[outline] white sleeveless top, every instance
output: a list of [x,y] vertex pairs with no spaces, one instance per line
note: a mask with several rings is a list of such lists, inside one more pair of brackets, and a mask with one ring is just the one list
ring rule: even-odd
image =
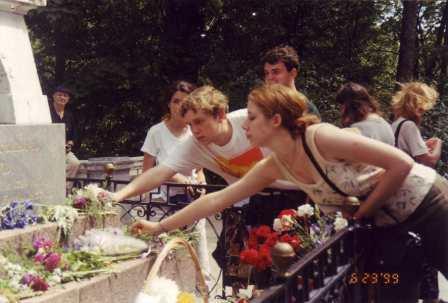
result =
[[[319,152],[315,144],[315,134],[319,127],[326,124],[321,123],[309,126],[306,131],[306,142],[314,157],[328,178],[342,191],[351,196],[355,196],[360,197],[369,194],[375,187],[384,171],[383,169],[374,166],[361,163],[349,162],[344,160],[336,161],[329,161],[323,158]],[[401,186],[384,204],[393,215],[401,222],[414,212],[431,188],[436,178],[436,173],[432,168],[415,163],[413,167]],[[337,211],[341,205],[346,204],[346,198],[332,189],[320,175],[316,169],[316,175],[319,176],[319,181],[314,184],[309,184],[303,183],[296,179],[293,174],[285,164],[284,165],[274,152],[271,156],[283,175],[286,179],[295,183],[326,213]],[[375,223],[380,226],[395,224],[396,222],[382,211],[378,211],[375,215]]]

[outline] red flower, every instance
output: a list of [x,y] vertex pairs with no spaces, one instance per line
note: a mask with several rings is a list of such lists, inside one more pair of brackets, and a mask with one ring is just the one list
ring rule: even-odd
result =
[[271,266],[272,266],[272,259],[270,251],[270,247],[266,245],[263,245],[260,247],[258,261],[256,265],[256,268],[259,270],[263,270]]
[[295,249],[299,248],[301,243],[300,239],[298,236],[294,235],[285,234],[281,236],[279,240],[280,242],[284,242],[289,244]]
[[287,210],[282,210],[278,216],[278,218],[282,219],[282,216],[288,215],[294,217],[298,214],[297,213],[294,209],[285,209]]
[[271,247],[275,245],[278,241],[278,234],[276,233],[271,233],[267,239],[266,238],[265,245],[267,245]]
[[267,239],[272,232],[271,228],[269,226],[265,225],[262,225],[258,227],[255,232],[258,237],[262,238]]
[[48,254],[44,262],[45,267],[47,271],[53,272],[59,265],[61,258],[59,254],[55,253],[52,253]]
[[249,238],[247,244],[249,249],[257,249],[258,245],[258,240],[256,238],[254,239]]
[[255,249],[245,249],[247,250],[243,250],[240,254],[240,258],[241,262],[256,266],[257,262],[258,264],[259,252]]
[[35,291],[45,291],[47,290],[49,286],[48,285],[44,279],[38,276],[34,276],[29,286]]

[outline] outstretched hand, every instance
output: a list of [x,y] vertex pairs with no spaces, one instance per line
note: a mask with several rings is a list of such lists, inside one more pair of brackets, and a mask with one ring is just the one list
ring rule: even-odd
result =
[[138,220],[132,224],[130,228],[131,233],[136,236],[144,234],[152,235],[156,235],[160,233],[161,231],[159,222],[152,222],[145,220]]

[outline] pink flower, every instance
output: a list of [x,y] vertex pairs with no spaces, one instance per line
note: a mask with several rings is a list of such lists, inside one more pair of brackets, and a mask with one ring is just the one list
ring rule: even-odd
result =
[[45,259],[44,264],[47,271],[53,272],[59,265],[61,258],[59,254],[55,253],[49,253]]
[[104,204],[105,203],[109,201],[110,200],[109,195],[106,191],[103,191],[99,192],[97,196],[98,200]]
[[39,236],[35,238],[33,242],[33,246],[36,250],[43,249],[49,249],[53,246],[53,242],[49,239],[47,237],[41,236]]
[[73,207],[80,209],[82,209],[86,208],[88,202],[86,198],[82,196],[75,196],[75,198],[73,200]]
[[39,263],[43,263],[46,257],[46,255],[41,253],[39,253],[35,255],[34,258],[34,262]]

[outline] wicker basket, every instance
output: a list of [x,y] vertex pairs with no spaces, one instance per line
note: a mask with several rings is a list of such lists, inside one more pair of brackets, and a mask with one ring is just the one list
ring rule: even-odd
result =
[[208,298],[207,287],[205,281],[199,262],[197,255],[194,248],[188,242],[183,239],[179,238],[174,238],[167,243],[157,257],[145,281],[142,291],[144,293],[148,293],[148,289],[151,282],[156,278],[162,264],[165,259],[169,254],[171,250],[177,246],[183,246],[188,252],[193,261],[194,266],[199,282],[198,288],[204,303],[209,303]]

